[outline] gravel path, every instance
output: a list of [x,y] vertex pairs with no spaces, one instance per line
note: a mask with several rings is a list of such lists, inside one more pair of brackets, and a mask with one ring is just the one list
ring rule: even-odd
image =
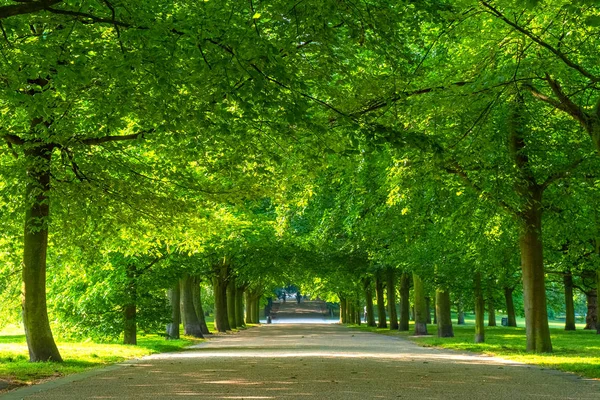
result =
[[458,398],[463,399],[501,398],[508,399],[539,398],[600,399],[600,382],[581,379],[573,375],[488,357],[462,354],[451,351],[420,347],[404,339],[356,331],[337,325],[273,324],[243,331],[235,335],[218,336],[184,352],[151,356],[119,368],[113,368],[70,383],[79,377],[71,377],[35,387],[42,392],[31,394],[32,387],[7,394],[6,399],[157,399],[179,399],[183,398],[216,399],[388,399],[401,398],[438,399]]

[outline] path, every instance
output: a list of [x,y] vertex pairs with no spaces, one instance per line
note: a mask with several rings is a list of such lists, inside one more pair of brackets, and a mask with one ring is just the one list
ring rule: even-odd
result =
[[302,323],[309,323],[313,324],[318,323],[336,323],[340,320],[330,317],[326,303],[322,301],[316,301],[302,300],[299,305],[295,299],[293,300],[289,300],[284,303],[278,301],[274,303],[272,313],[272,322],[277,324],[284,323],[291,323],[295,324]]

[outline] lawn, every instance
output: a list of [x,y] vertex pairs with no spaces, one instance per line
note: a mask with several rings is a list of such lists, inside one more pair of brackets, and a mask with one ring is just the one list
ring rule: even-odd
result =
[[61,363],[50,362],[46,363],[29,363],[28,358],[28,353],[25,336],[21,328],[12,326],[0,331],[0,380],[8,382],[9,388],[36,383],[49,379],[104,366],[155,353],[177,351],[202,340],[189,337],[183,337],[179,340],[166,340],[163,336],[155,335],[138,335],[138,346],[130,345],[124,345],[117,342],[109,342],[99,343],[91,341],[65,341],[57,340],[57,344],[62,356],[65,361]]
[[578,330],[567,332],[563,330],[564,322],[554,321],[550,323],[552,340],[554,352],[550,354],[532,354],[525,352],[526,341],[524,321],[518,321],[520,328],[496,327],[485,327],[486,342],[481,344],[474,344],[474,322],[472,318],[466,320],[466,325],[454,325],[455,338],[438,338],[436,325],[428,325],[428,331],[431,336],[421,337],[412,336],[414,327],[411,321],[410,332],[400,332],[383,329],[370,328],[363,325],[354,327],[358,329],[375,332],[388,335],[405,337],[423,346],[431,346],[457,350],[474,352],[497,356],[515,361],[547,367],[575,373],[584,377],[600,379],[600,336],[594,331],[583,331],[583,325],[577,325]]

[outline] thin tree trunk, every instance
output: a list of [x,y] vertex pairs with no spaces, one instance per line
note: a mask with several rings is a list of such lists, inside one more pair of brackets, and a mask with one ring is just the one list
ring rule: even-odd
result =
[[565,299],[566,318],[565,319],[565,331],[572,331],[576,330],[575,319],[574,303],[573,296],[573,279],[572,274],[570,270],[567,270],[563,276]]
[[200,326],[202,334],[205,335],[210,334],[206,321],[205,315],[202,304],[201,285],[200,287],[201,279],[197,277],[193,277],[193,287],[192,287],[194,307]]
[[457,324],[460,325],[465,325],[465,316],[463,307],[462,302],[460,299],[459,302],[457,304]]
[[454,337],[451,316],[451,307],[449,291],[439,288],[436,291],[436,310],[438,333],[438,337]]
[[431,297],[427,296],[425,297],[426,307],[426,320],[427,324],[431,324],[432,323],[431,314]]
[[236,310],[235,311],[236,304],[236,295],[237,291],[236,288],[235,279],[232,275],[229,279],[226,290],[227,306],[228,322],[231,329],[237,329]]
[[126,291],[126,303],[123,308],[124,316],[124,344],[137,345],[137,274],[135,263],[128,263],[126,267],[126,280],[127,284]]
[[410,301],[409,297],[410,293],[410,275],[407,273],[402,273],[401,277],[400,290],[400,312],[399,331],[409,331],[409,324],[410,314],[409,316]]
[[204,338],[200,324],[194,305],[194,292],[193,287],[195,283],[193,278],[186,274],[181,281],[181,297],[184,319],[185,320],[184,327],[184,333],[187,335],[200,338]]
[[433,324],[437,324],[437,294],[435,294],[432,299],[433,303]]
[[361,314],[360,309],[361,311],[360,304],[360,296],[357,295],[356,297],[355,304],[355,308],[354,306],[355,312],[355,323],[360,326],[361,324]]
[[366,304],[366,320],[367,326],[372,327],[376,326],[374,315],[373,294],[372,287],[372,283],[370,279],[364,279],[364,285]]
[[586,323],[585,330],[593,330],[597,329],[598,314],[597,293],[597,289],[592,289],[585,292],[586,298],[587,308]]
[[487,303],[488,307],[488,327],[493,327],[497,326],[496,322],[495,305],[493,297],[493,295],[490,288],[488,295],[488,299]]
[[377,328],[387,328],[386,314],[384,298],[384,292],[382,279],[381,275],[381,271],[378,271],[376,275],[376,297],[378,313],[378,321]]
[[506,305],[506,309],[508,322],[508,327],[517,327],[516,319],[516,315],[513,298],[513,294],[514,288],[504,287],[504,293]]
[[251,324],[255,323],[253,319],[252,308],[252,304],[253,302],[251,293],[251,289],[247,289],[245,293],[246,301],[246,305],[245,309],[246,313],[246,322],[247,324]]
[[244,315],[244,289],[243,287],[239,287],[235,290],[237,290],[236,297],[236,304],[235,311],[236,319],[236,323],[239,327],[243,327],[245,326]]
[[398,323],[398,319],[396,307],[396,279],[395,270],[392,268],[387,268],[386,273],[386,289],[387,297],[388,313],[390,322],[389,326],[390,330],[397,330],[399,326]]
[[[52,146],[36,146],[24,149],[25,159],[29,164],[27,168],[26,187],[24,200],[26,207],[24,230],[24,238],[22,276],[23,281],[22,300],[23,321],[29,353],[30,362],[47,361],[62,362],[61,357],[52,335],[47,312],[46,295],[46,265],[48,242],[48,232],[50,173]],[[34,119],[32,124],[33,128],[42,123],[42,119]]]
[[171,308],[171,322],[167,326],[167,339],[180,339],[180,331],[181,315],[180,310],[181,294],[179,282],[172,287],[168,291],[168,295],[169,301]]
[[475,343],[484,343],[485,341],[484,316],[485,310],[485,305],[482,288],[481,277],[481,273],[477,272],[475,275],[475,292],[474,290],[475,298]]
[[[598,288],[597,292],[600,292],[600,269],[598,269],[597,272],[597,288]],[[596,326],[597,334],[600,334],[600,322],[597,322]],[[597,241],[597,253],[600,253],[600,241]]]
[[348,320],[349,324],[354,324],[356,323],[355,318],[355,306],[353,301],[351,300],[353,299],[349,299],[347,302],[348,312]]
[[415,335],[427,335],[427,306],[425,296],[425,292],[422,280],[417,274],[413,273],[413,283],[414,301]]
[[340,321],[343,325],[344,324],[348,323],[347,318],[347,311],[346,313],[347,305],[346,298],[342,296],[339,296],[340,302]]
[[260,324],[260,301],[262,296],[259,291],[256,295],[253,309],[254,315],[254,319],[256,322],[254,323]]

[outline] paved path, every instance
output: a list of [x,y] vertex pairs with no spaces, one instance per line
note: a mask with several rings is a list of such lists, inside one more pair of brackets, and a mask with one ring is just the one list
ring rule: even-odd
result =
[[218,336],[185,352],[152,356],[135,363],[80,380],[55,387],[30,396],[24,396],[25,392],[15,391],[8,395],[14,398],[41,399],[180,399],[184,398],[215,399],[382,399],[408,398],[429,399],[522,399],[527,398],[600,399],[600,383],[578,378],[572,375],[487,357],[460,354],[451,351],[420,347],[404,339],[356,331],[338,325],[276,324],[250,329],[235,335]]

